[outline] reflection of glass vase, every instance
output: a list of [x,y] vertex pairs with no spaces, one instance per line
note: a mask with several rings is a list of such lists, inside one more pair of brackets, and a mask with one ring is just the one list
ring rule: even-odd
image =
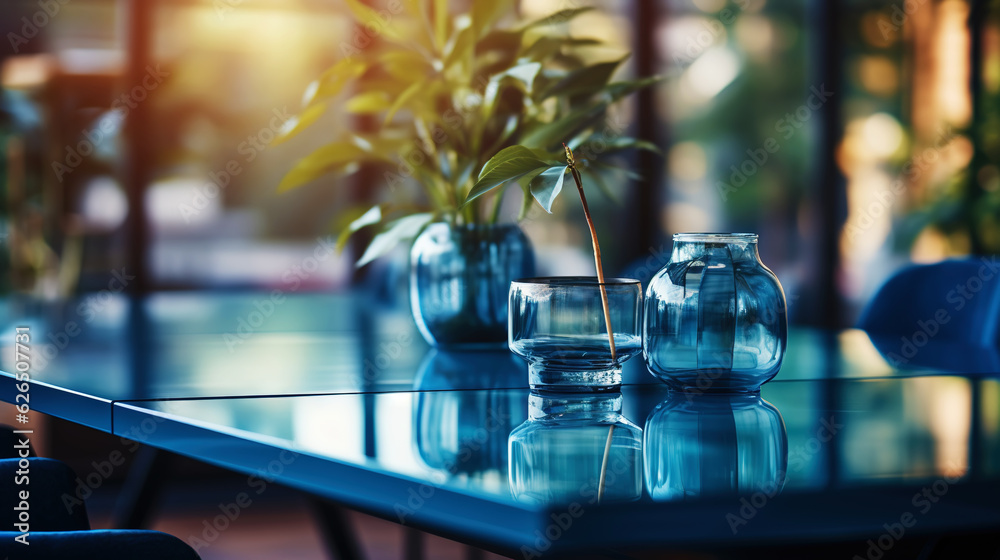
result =
[[622,416],[622,397],[620,392],[584,395],[574,394],[543,394],[532,392],[529,397],[529,419],[513,430],[508,438],[509,456],[509,481],[512,494],[516,500],[528,503],[544,504],[577,502],[581,504],[638,499],[641,495],[642,430]]
[[749,494],[759,491],[771,496],[778,492],[784,484],[788,454],[787,437],[782,417],[776,408],[756,394],[722,395],[691,395],[673,392],[671,397],[658,405],[648,417],[645,428],[644,457],[646,489],[654,500],[669,500],[713,494]]
[[523,396],[519,391],[489,390],[523,386],[526,366],[508,351],[443,351],[431,349],[421,365],[414,388],[418,391],[414,420],[415,445],[421,458],[427,466],[453,474],[481,472],[491,470],[501,471],[507,462],[506,436],[516,422],[525,416]]

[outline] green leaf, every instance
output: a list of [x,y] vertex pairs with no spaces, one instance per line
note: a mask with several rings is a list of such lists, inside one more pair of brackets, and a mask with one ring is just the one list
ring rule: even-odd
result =
[[625,81],[612,83],[605,87],[603,92],[607,100],[612,103],[621,99],[632,93],[649,86],[656,84],[664,79],[662,76],[653,76],[630,81]]
[[415,82],[396,98],[390,107],[384,119],[383,124],[387,124],[391,122],[396,112],[408,103],[414,98],[426,87],[426,82],[422,81]]
[[518,220],[523,220],[529,212],[534,200],[530,190],[530,184],[537,176],[549,168],[541,168],[528,173],[517,180],[522,190],[523,196],[521,208],[519,213]]
[[532,129],[524,134],[520,140],[522,144],[542,148],[549,148],[555,146],[599,121],[608,106],[608,102],[603,101],[592,105],[582,107],[559,119]]
[[388,38],[393,39],[398,41],[403,39],[402,35],[394,27],[391,19],[385,20],[379,14],[379,12],[364,4],[359,0],[345,0],[349,9],[361,25],[369,29],[375,29],[378,33]]
[[282,143],[293,137],[318,120],[325,112],[327,107],[325,103],[319,103],[306,108],[301,114],[292,117],[283,123],[281,128],[275,136],[273,143],[275,145]]
[[471,62],[472,55],[475,43],[474,30],[470,27],[465,27],[455,36],[454,41],[449,43],[446,47],[450,47],[445,57],[444,64],[444,68],[449,68],[461,62]]
[[487,115],[491,114],[497,99],[501,84],[506,78],[510,78],[521,84],[524,92],[530,96],[533,89],[535,80],[542,66],[539,62],[532,62],[517,65],[491,77],[485,89],[484,95],[483,108]]
[[417,50],[407,50],[397,49],[380,54],[378,58],[381,68],[394,79],[406,85],[411,84],[433,73],[432,64]]
[[355,266],[359,268],[392,250],[399,243],[416,237],[424,227],[434,219],[434,213],[419,213],[400,218],[389,224],[385,230],[375,236]]
[[517,65],[498,75],[493,78],[498,80],[506,76],[511,77],[523,83],[527,91],[530,92],[533,85],[534,81],[542,67],[541,63],[535,62],[531,62]]
[[368,91],[357,95],[348,100],[345,106],[346,111],[356,114],[368,114],[377,113],[390,108],[392,105],[387,94],[382,91]]
[[540,26],[554,25],[563,24],[568,22],[579,15],[593,9],[593,7],[583,7],[579,8],[572,8],[561,10],[539,19],[531,22],[523,26],[522,30]]
[[506,14],[511,12],[515,4],[514,0],[494,0],[472,2],[472,27],[475,39],[479,39],[492,25]]
[[503,30],[492,30],[480,39],[476,44],[475,53],[477,57],[495,51],[503,56],[504,60],[514,61],[522,41],[523,33],[519,31]]
[[326,174],[339,171],[344,172],[352,171],[356,167],[358,162],[366,158],[366,152],[351,141],[337,141],[322,147],[297,162],[291,171],[285,175],[278,188],[278,192],[284,192],[307,183]]
[[344,228],[338,236],[336,246],[337,252],[342,251],[351,235],[364,228],[381,222],[383,218],[383,207],[387,205],[375,205],[359,217],[351,221],[346,228]]
[[519,122],[518,117],[514,115],[510,115],[499,135],[489,148],[484,153],[493,153],[501,146],[507,142],[516,130]]
[[656,145],[651,142],[630,137],[618,137],[612,141],[606,142],[607,146],[606,152],[615,152],[630,149],[637,149],[646,150],[663,156],[661,149]]
[[450,23],[448,7],[448,0],[433,0],[434,14],[434,27],[435,43],[439,48],[443,48],[449,35],[450,28],[449,23]]
[[576,47],[602,45],[604,43],[598,39],[590,38],[578,38],[554,36],[542,36],[536,40],[524,52],[522,56],[531,60],[542,61],[549,61],[549,59],[558,53],[565,47]]
[[354,58],[346,58],[339,61],[323,73],[320,77],[309,84],[306,89],[303,99],[303,106],[307,107],[318,101],[338,94],[353,80],[361,76],[368,67],[368,62]]
[[467,198],[465,204],[504,183],[515,180],[532,171],[550,166],[551,165],[541,160],[536,152],[523,146],[515,145],[502,150],[494,156],[485,164]]
[[558,81],[545,89],[538,99],[545,99],[556,95],[569,97],[573,96],[593,94],[606,87],[612,75],[619,66],[627,57],[615,61],[605,62],[574,70]]
[[426,13],[426,8],[422,5],[425,3],[421,0],[401,0],[406,9],[410,14],[415,16],[419,16]]
[[568,166],[549,168],[539,174],[531,181],[529,186],[531,194],[548,213],[551,213],[551,207],[555,199],[562,190],[565,177],[569,170]]

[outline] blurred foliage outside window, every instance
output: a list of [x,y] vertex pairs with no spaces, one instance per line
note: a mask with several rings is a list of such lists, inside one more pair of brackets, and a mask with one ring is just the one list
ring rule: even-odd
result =
[[[657,0],[661,17],[651,38],[636,37],[637,0],[571,2],[600,8],[572,22],[574,36],[598,36],[626,51],[648,43],[655,51],[658,72],[668,78],[656,89],[654,114],[640,114],[632,101],[616,117],[627,127],[642,119],[655,119],[664,153],[662,175],[638,168],[640,174],[664,177],[656,189],[659,238],[648,240],[651,254],[666,260],[671,232],[700,230],[759,232],[762,258],[784,282],[794,317],[797,292],[811,279],[807,257],[818,243],[809,195],[816,189],[818,107],[830,102],[841,106],[844,135],[836,150],[837,164],[846,178],[847,218],[840,236],[842,293],[856,310],[895,269],[908,261],[931,261],[964,254],[1000,252],[1000,0],[986,0],[978,20],[984,50],[978,67],[971,67],[970,0],[946,0],[904,3],[881,0],[844,0],[842,22],[843,88],[828,95],[816,77],[816,22],[800,0]],[[368,199],[366,185],[353,178],[319,180],[288,195],[276,195],[277,186],[292,164],[329,138],[349,117],[335,111],[288,144],[270,145],[276,122],[298,110],[304,85],[342,56],[341,44],[357,32],[340,0],[246,0],[218,9],[217,3],[162,0],[155,14],[154,62],[170,75],[146,100],[155,108],[155,178],[146,198],[153,228],[150,251],[158,286],[274,285],[295,261],[295,247],[309,250],[316,237],[336,230],[330,219],[349,202]],[[89,157],[60,183],[50,167],[105,119],[114,97],[135,84],[121,84],[124,3],[112,0],[78,0],[66,4],[22,54],[5,53],[2,84],[31,106],[40,119],[32,140],[3,120],[5,218],[7,227],[27,215],[12,216],[10,138],[22,146],[37,234],[52,256],[36,260],[37,278],[50,278],[47,294],[65,290],[74,267],[67,249],[79,245],[79,289],[95,289],[122,258],[124,197],[118,177],[122,162],[113,137],[102,145],[110,152]],[[545,263],[557,263],[557,274],[593,273],[577,201],[564,196],[547,216],[536,208],[522,224]],[[637,212],[630,202],[636,185],[624,177],[611,186],[620,205],[596,195],[591,203],[613,269],[627,263],[614,261],[616,232],[629,227]],[[334,261],[307,285],[325,289],[348,281],[351,255]],[[38,9],[34,2],[18,0],[0,22],[5,32],[19,29],[21,17]],[[566,6],[562,0],[524,0],[519,8],[523,16],[543,15]],[[14,270],[27,270],[27,252],[10,251]],[[520,200],[512,195],[503,215],[516,215]],[[621,73],[634,75],[634,55]],[[969,82],[980,84],[974,97]]]

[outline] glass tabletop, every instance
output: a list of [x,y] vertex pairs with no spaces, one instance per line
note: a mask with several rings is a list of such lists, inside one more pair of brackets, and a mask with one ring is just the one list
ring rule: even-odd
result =
[[[420,516],[431,496],[445,491],[470,501],[457,509],[474,520],[476,504],[493,504],[525,511],[561,512],[574,508],[618,508],[616,515],[641,515],[661,506],[712,503],[711,529],[722,535],[735,535],[750,523],[750,512],[770,503],[809,495],[815,509],[844,492],[860,492],[847,517],[879,505],[875,491],[914,488],[911,504],[902,503],[918,516],[951,488],[986,484],[995,493],[1000,473],[1000,381],[998,377],[925,376],[872,379],[772,381],[757,395],[695,395],[671,393],[662,385],[624,386],[621,391],[587,394],[538,394],[525,389],[431,390],[380,393],[118,403],[114,433],[140,435],[149,443],[246,472],[262,474],[288,451],[298,458],[280,466],[279,480],[349,502],[371,492],[371,487],[357,487],[358,496],[343,495],[344,475],[333,475],[332,465],[382,476],[374,486],[385,488],[389,479],[403,484],[370,508],[388,518]],[[662,529],[633,537],[649,540],[682,534]],[[930,488],[931,496],[920,496],[920,488]],[[494,524],[512,523],[499,515]]]
[[[344,293],[309,293],[273,295],[267,292],[223,293],[156,293],[138,301],[104,292],[67,301],[42,303],[9,298],[0,300],[0,316],[5,320],[0,339],[0,370],[12,371],[14,327],[30,326],[33,361],[32,370],[34,409],[110,432],[111,402],[126,400],[321,394],[450,389],[523,388],[527,386],[527,366],[501,345],[492,353],[431,350],[419,335],[407,310],[382,303],[364,291]],[[995,350],[922,347],[916,355],[896,364],[893,356],[910,354],[894,346],[894,341],[874,341],[859,329],[834,332],[794,327],[790,332],[786,358],[777,378],[787,380],[890,377],[948,372],[971,373],[999,371]],[[657,384],[639,356],[624,365],[624,384]],[[13,376],[0,371],[0,398],[13,397]]]

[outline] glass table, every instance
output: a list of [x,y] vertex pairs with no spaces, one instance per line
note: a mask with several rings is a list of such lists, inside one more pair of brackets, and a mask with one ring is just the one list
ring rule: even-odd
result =
[[[487,352],[442,352],[426,348],[407,314],[361,295],[289,295],[269,308],[267,294],[157,294],[139,302],[111,297],[97,313],[82,315],[80,301],[44,305],[3,301],[9,326],[0,343],[0,369],[11,371],[14,326],[31,326],[33,350],[45,360],[32,373],[32,409],[246,474],[246,489],[232,500],[251,500],[269,484],[282,484],[403,524],[503,554],[522,558],[585,552],[610,555],[670,550],[718,550],[779,543],[855,542],[893,545],[908,534],[937,535],[1000,529],[1000,375],[994,351],[927,345],[901,368],[890,365],[894,341],[872,339],[863,332],[792,329],[784,368],[759,396],[673,395],[636,359],[627,363],[621,392],[575,395],[531,394],[525,365],[503,349]],[[14,379],[0,374],[0,398],[13,402]],[[865,558],[867,545],[851,552]]]

